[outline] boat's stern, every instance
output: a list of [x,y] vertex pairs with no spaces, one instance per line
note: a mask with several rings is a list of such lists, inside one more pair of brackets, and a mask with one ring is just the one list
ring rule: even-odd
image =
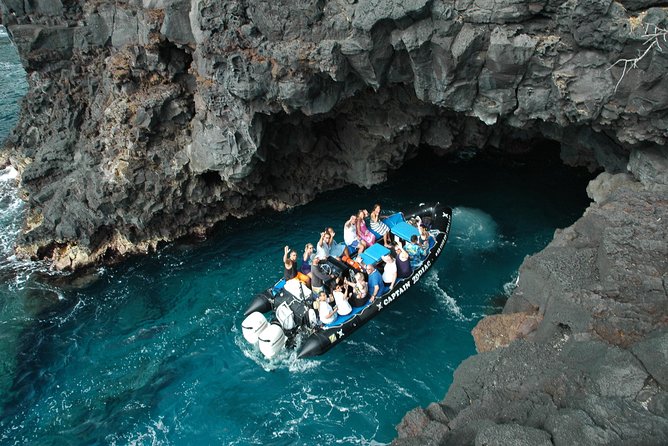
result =
[[257,294],[253,299],[245,311],[243,316],[248,316],[255,312],[264,313],[268,312],[272,310],[272,297],[270,289],[261,293]]

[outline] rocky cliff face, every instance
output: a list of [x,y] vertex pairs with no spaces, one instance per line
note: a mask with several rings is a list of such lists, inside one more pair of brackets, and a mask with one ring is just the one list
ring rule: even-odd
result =
[[624,169],[631,146],[664,145],[667,135],[666,52],[653,51],[614,90],[622,68],[608,68],[619,57],[631,57],[642,47],[645,24],[663,24],[667,12],[650,1],[510,0],[506,1],[468,0],[255,1],[171,0],[0,0],[2,16],[18,48],[31,84],[18,126],[6,144],[5,157],[21,170],[22,185],[30,210],[19,251],[23,256],[51,259],[58,268],[74,268],[108,260],[128,252],[146,252],[160,241],[202,232],[227,216],[244,216],[262,208],[281,209],[307,201],[318,192],[350,183],[368,185],[380,182],[422,144],[441,152],[499,144],[505,134],[523,138],[540,135],[561,141],[566,162],[617,172]]
[[455,373],[453,384],[442,402],[410,412],[401,423],[396,445],[427,444],[521,444],[590,445],[597,444],[660,445],[668,443],[668,236],[666,229],[668,214],[668,149],[633,153],[628,167],[633,175],[603,173],[589,185],[588,192],[595,202],[573,226],[557,232],[547,249],[523,262],[518,286],[506,305],[503,314],[483,319],[474,330],[479,354],[463,362]]

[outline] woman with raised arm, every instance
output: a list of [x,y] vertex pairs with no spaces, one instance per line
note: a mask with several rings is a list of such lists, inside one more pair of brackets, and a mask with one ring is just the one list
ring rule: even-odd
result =
[[305,246],[304,252],[302,256],[302,261],[300,269],[300,272],[307,275],[311,272],[311,262],[312,262],[311,258],[313,254],[314,248],[312,243],[307,243]]

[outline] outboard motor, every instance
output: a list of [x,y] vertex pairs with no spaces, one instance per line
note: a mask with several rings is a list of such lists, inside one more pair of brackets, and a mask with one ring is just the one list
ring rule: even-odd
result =
[[260,333],[258,340],[259,340],[259,346],[260,350],[266,358],[271,359],[284,348],[287,339],[280,325],[272,323]]
[[313,328],[317,326],[318,324],[318,318],[314,309],[310,308],[307,312],[306,314],[309,327]]
[[258,337],[269,325],[265,317],[262,313],[258,312],[253,312],[246,317],[242,323],[242,330],[244,338],[251,344],[256,344],[258,341]]

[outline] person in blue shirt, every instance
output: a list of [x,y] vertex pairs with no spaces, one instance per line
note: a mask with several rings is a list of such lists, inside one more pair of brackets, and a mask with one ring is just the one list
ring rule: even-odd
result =
[[371,303],[372,302],[386,291],[386,287],[383,282],[381,273],[375,269],[373,265],[370,264],[366,266],[366,271],[368,275],[368,287],[370,299]]
[[411,267],[414,269],[418,267],[426,257],[427,249],[424,244],[421,244],[417,235],[411,235],[411,241],[406,243],[404,249],[409,254]]

